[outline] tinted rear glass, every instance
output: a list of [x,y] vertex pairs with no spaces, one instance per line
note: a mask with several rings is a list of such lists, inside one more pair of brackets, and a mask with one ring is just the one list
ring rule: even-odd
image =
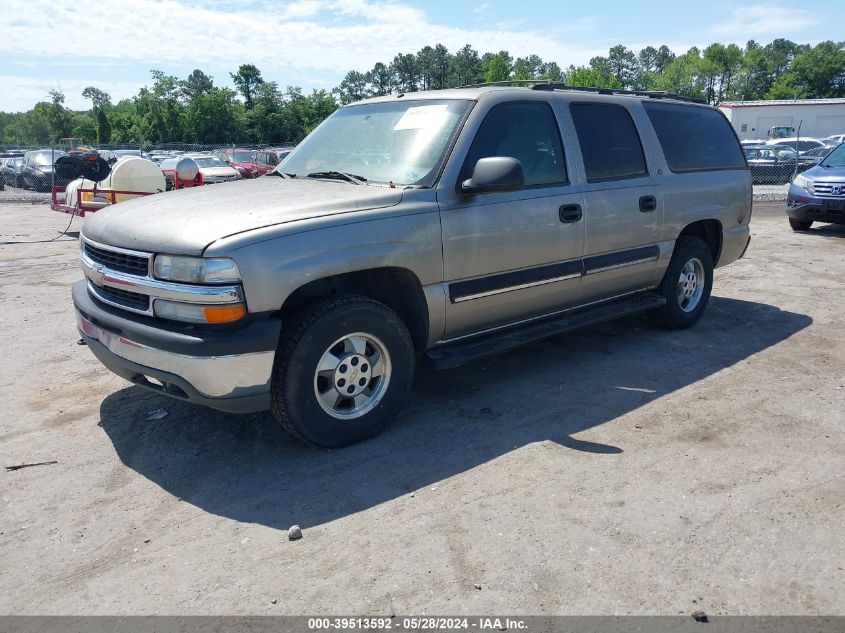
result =
[[649,117],[657,135],[670,169],[675,172],[702,171],[746,168],[741,147],[729,123],[722,113],[715,109],[705,107],[687,106],[656,102],[644,101],[643,105]]
[[627,109],[619,105],[594,103],[572,103],[570,107],[583,157],[587,181],[591,183],[596,182],[633,178],[648,175],[642,147],[639,136],[633,121]]

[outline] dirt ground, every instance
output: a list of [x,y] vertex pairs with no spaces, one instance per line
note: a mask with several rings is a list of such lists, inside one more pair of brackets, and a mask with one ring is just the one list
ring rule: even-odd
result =
[[[154,395],[110,375],[77,340],[69,287],[79,277],[76,240],[68,236],[49,243],[0,245],[0,392],[0,466],[56,460],[56,464],[0,472],[0,614],[677,614],[702,609],[709,614],[845,614],[845,285],[845,225],[792,233],[778,204],[758,204],[752,221],[753,241],[745,259],[718,271],[708,312],[696,328],[685,332],[660,332],[640,316],[563,336],[512,354],[443,373],[419,370],[409,407],[389,432],[365,444],[333,452],[305,448],[289,441],[269,415],[229,416]],[[50,239],[66,226],[68,218],[42,205],[3,204],[0,242]],[[304,538],[288,542],[286,528],[301,525]],[[146,421],[151,411],[166,409],[164,419]]]

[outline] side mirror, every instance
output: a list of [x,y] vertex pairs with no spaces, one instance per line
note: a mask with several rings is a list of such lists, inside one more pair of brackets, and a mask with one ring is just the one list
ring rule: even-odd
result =
[[465,195],[475,195],[484,193],[517,191],[523,188],[525,182],[522,164],[516,159],[512,157],[486,157],[478,160],[474,168],[472,177],[460,184],[460,194]]

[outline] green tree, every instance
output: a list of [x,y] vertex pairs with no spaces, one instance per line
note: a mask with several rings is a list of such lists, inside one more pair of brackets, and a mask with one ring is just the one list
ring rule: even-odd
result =
[[92,101],[92,108],[96,110],[108,108],[112,107],[110,94],[93,86],[88,86],[82,90],[82,97]]
[[555,82],[559,82],[563,81],[563,73],[559,65],[555,62],[546,62],[543,66],[539,79],[548,80]]
[[363,99],[367,97],[367,78],[364,74],[353,70],[348,72],[341,83],[334,91],[337,94],[341,104],[344,105]]
[[60,89],[54,89],[49,92],[51,100],[48,110],[47,116],[49,123],[52,137],[54,141],[71,136],[73,113],[68,110],[64,107],[65,96]]
[[231,143],[241,141],[246,139],[243,106],[236,99],[237,93],[227,88],[213,88],[202,92],[193,97],[186,109],[186,127],[188,140],[197,143]]
[[430,90],[433,82],[433,78],[435,71],[435,50],[430,46],[426,46],[416,54],[416,65],[419,74],[420,86],[421,90]]
[[200,70],[195,68],[185,80],[181,82],[181,90],[187,102],[189,102],[196,97],[210,92],[214,88],[213,79]]
[[609,50],[609,54],[607,60],[610,74],[625,88],[630,88],[634,86],[638,69],[637,58],[634,52],[622,45],[616,45]]
[[394,58],[390,66],[390,70],[393,78],[393,84],[400,93],[405,93],[414,92],[418,90],[420,76],[416,56],[412,54],[397,54]]
[[87,86],[82,92],[83,97],[92,101],[92,111],[95,124],[94,135],[88,136],[89,140],[93,136],[96,140],[96,144],[104,144],[109,143],[111,134],[111,128],[107,112],[112,107],[111,98],[109,94],[93,86]]
[[391,76],[389,68],[381,62],[377,62],[371,71],[366,73],[365,78],[368,87],[367,90],[369,96],[383,96],[389,94],[391,90]]
[[244,98],[245,107],[250,111],[253,107],[253,99],[257,86],[264,82],[261,73],[257,67],[251,64],[246,64],[239,66],[237,73],[229,73],[238,90]]
[[431,89],[437,90],[442,89],[447,87],[449,78],[449,74],[452,58],[447,48],[441,44],[437,44],[434,48],[432,66]]
[[838,97],[845,96],[845,42],[824,41],[811,48],[803,50],[795,55],[790,68],[779,76],[766,96],[770,98],[790,98],[796,96],[804,98]]
[[454,87],[479,83],[484,80],[485,71],[483,70],[480,58],[477,51],[467,44],[457,51],[453,57],[450,72],[450,78],[446,87]]
[[500,52],[489,56],[486,60],[482,56],[482,62],[486,63],[485,82],[497,82],[509,80],[511,70],[509,61],[510,57],[506,52]]
[[526,57],[516,59],[513,64],[512,72],[514,80],[530,80],[540,78],[544,73],[546,69],[546,65],[539,56],[533,54]]
[[616,77],[606,74],[595,68],[579,66],[581,67],[570,66],[565,76],[565,83],[572,86],[611,88],[621,89],[622,86]]

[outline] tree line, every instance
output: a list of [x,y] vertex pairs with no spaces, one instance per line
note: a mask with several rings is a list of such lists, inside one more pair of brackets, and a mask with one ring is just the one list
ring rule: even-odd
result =
[[351,69],[334,91],[316,90],[306,96],[298,86],[282,90],[276,82],[265,80],[257,66],[246,64],[230,75],[236,90],[215,85],[212,77],[197,69],[183,79],[153,69],[151,86],[142,88],[136,96],[113,104],[109,94],[95,87],[87,87],[81,95],[92,102],[88,111],[73,111],[65,107],[65,95],[59,90],[50,91],[50,99],[23,113],[0,113],[0,144],[43,145],[57,142],[62,137],[76,136],[91,144],[200,143],[251,143],[298,142],[338,107],[367,97],[424,90],[435,90],[486,82],[518,80],[549,80],[579,86],[666,91],[716,104],[728,100],[845,97],[845,42],[824,41],[813,46],[778,38],[766,45],[751,40],[744,46],[716,43],[677,54],[665,45],[634,51],[620,44],[609,49],[607,56],[592,57],[588,65],[562,67],[555,61],[545,61],[537,55],[513,58],[508,51],[480,53],[468,44],[453,53],[441,44],[427,46],[416,53],[398,54],[389,63],[379,62],[366,72]]
[[776,39],[766,46],[750,40],[744,47],[714,43],[701,50],[695,46],[679,56],[665,45],[657,47],[648,46],[637,52],[619,44],[610,48],[607,55],[594,57],[586,66],[570,66],[563,70],[556,61],[545,61],[535,54],[514,59],[507,50],[480,55],[469,44],[452,54],[442,45],[425,47],[415,54],[397,54],[390,63],[378,62],[369,72],[349,71],[335,92],[343,105],[367,97],[434,89],[442,89],[485,82],[517,80],[550,80],[574,86],[590,86],[622,89],[666,91],[716,104],[725,100],[816,98],[845,96],[845,42],[824,41],[814,46],[796,43],[786,39]]
[[65,107],[65,95],[59,90],[50,90],[49,101],[40,102],[26,113],[0,113],[0,145],[54,145],[61,138],[78,137],[90,145],[122,144],[137,145],[164,143],[264,144],[299,141],[339,106],[335,97],[327,90],[315,90],[306,96],[299,87],[290,86],[282,91],[276,82],[264,80],[257,66],[246,64],[230,75],[237,90],[216,86],[212,78],[197,68],[184,79],[152,69],[152,85],[141,88],[137,95],[114,104],[109,93],[92,86],[86,87],[81,95],[92,102],[90,110],[78,112]]

